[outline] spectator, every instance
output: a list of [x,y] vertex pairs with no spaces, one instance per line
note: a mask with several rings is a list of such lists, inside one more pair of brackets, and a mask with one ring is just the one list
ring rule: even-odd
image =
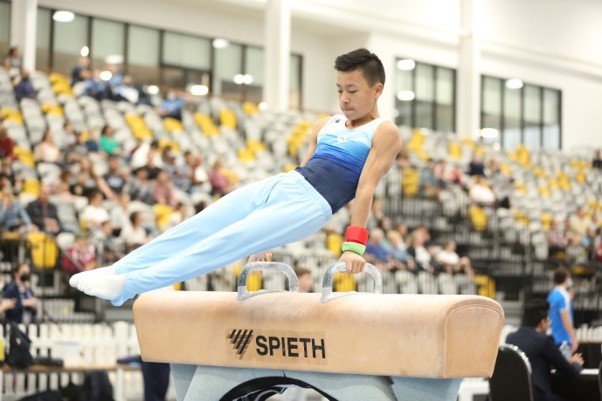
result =
[[571,347],[571,352],[575,352],[579,344],[576,335],[573,323],[574,323],[572,301],[570,291],[572,291],[573,283],[568,271],[563,268],[559,268],[555,270],[553,279],[555,286],[546,299],[550,303],[549,316],[551,320],[551,332],[557,345],[561,345],[563,342],[567,342]]
[[33,224],[40,230],[53,235],[57,235],[61,230],[60,220],[58,215],[57,208],[53,203],[49,201],[50,189],[48,185],[42,185],[40,189],[40,193],[38,198],[27,205],[26,210]]
[[313,281],[312,272],[310,269],[303,267],[295,267],[294,270],[298,279],[299,292],[306,293],[313,292]]
[[587,209],[584,207],[579,207],[577,214],[571,216],[569,222],[569,226],[567,234],[571,237],[574,237],[575,241],[579,243],[582,241],[582,236],[586,235],[587,229],[590,225],[591,221],[588,217]]
[[36,162],[41,163],[52,163],[61,166],[62,164],[62,156],[61,152],[59,148],[54,141],[54,137],[50,130],[47,130],[44,135],[40,144],[36,147],[35,154],[35,158]]
[[483,176],[477,175],[476,180],[469,190],[469,197],[471,201],[478,205],[483,206],[494,206],[496,201],[496,196],[494,192],[490,187],[487,182],[487,181]]
[[182,120],[182,110],[185,105],[185,101],[177,91],[173,89],[170,89],[167,94],[165,100],[161,104],[159,111],[160,116],[164,118],[171,118],[176,119],[180,121]]
[[168,230],[169,228],[174,227],[182,222],[188,218],[193,216],[193,211],[186,203],[178,202],[174,211],[170,217],[164,228],[164,231]]
[[231,188],[231,184],[229,178],[223,173],[222,168],[222,163],[220,159],[217,159],[213,164],[211,171],[209,173],[209,177],[212,187],[211,191],[211,195],[215,195],[222,196],[230,192]]
[[76,143],[76,134],[72,124],[67,120],[63,125],[63,131],[61,135],[56,135],[55,142],[59,149],[63,151],[67,150],[68,148]]
[[93,191],[89,197],[89,204],[84,209],[80,217],[81,226],[90,233],[98,230],[103,222],[109,220],[109,214],[102,204],[103,200],[103,194],[99,191]]
[[417,227],[411,235],[411,244],[407,251],[416,265],[409,264],[410,270],[414,273],[419,273],[421,270],[432,274],[435,273],[435,266],[432,254],[432,249],[427,245],[430,238],[428,231],[425,227]]
[[85,235],[77,235],[75,241],[65,252],[62,265],[65,272],[71,275],[84,271],[95,269],[97,267],[96,254],[95,248],[88,241]]
[[10,185],[13,189],[15,193],[19,193],[22,187],[23,181],[22,177],[14,173],[12,166],[13,161],[9,157],[3,158],[0,162],[0,189],[5,185]]
[[141,144],[132,155],[131,163],[130,164],[132,169],[135,170],[143,167],[147,169],[151,179],[155,178],[159,169],[163,168],[163,163],[160,150],[159,142],[155,140],[149,143],[147,142]]
[[94,247],[97,257],[98,265],[104,266],[113,264],[125,255],[125,245],[122,239],[114,236],[114,229],[111,221],[107,220],[101,224],[101,228],[93,233],[90,238],[90,244]]
[[134,85],[134,82],[131,76],[125,75],[121,83],[113,87],[113,97],[115,101],[126,101],[133,104],[137,104],[141,95]]
[[15,157],[14,151],[15,143],[13,139],[8,136],[8,131],[4,126],[0,125],[0,158],[4,161],[5,159],[9,160],[13,160]]
[[370,231],[370,235],[365,251],[365,257],[367,261],[373,264],[382,271],[386,271],[397,268],[401,268],[400,264],[394,260],[393,255],[389,252],[390,246],[386,243],[384,233],[380,228],[375,228]]
[[134,171],[134,177],[130,181],[128,185],[128,192],[132,200],[137,200],[150,205],[154,203],[153,187],[153,183],[148,178],[149,174],[146,168],[142,167]]
[[38,301],[28,284],[30,277],[30,266],[25,263],[19,263],[12,271],[12,281],[3,290],[3,298],[16,300],[13,308],[5,311],[5,316],[7,321],[19,324],[24,324],[35,323],[36,319]]
[[119,195],[123,192],[125,185],[126,187],[128,173],[126,168],[121,164],[121,159],[115,156],[111,156],[108,161],[108,166],[107,173],[103,177],[104,180],[115,195]]
[[21,72],[21,77],[14,90],[16,99],[20,102],[23,99],[27,98],[37,100],[37,96],[36,91],[31,81],[29,71],[22,69]]
[[20,56],[20,52],[18,46],[11,46],[9,50],[7,57],[3,60],[3,66],[7,71],[11,80],[19,76],[20,72],[22,68],[22,60]]
[[438,199],[439,191],[439,183],[434,171],[434,165],[432,160],[428,160],[427,165],[421,169],[420,168],[419,187],[420,193],[424,196],[429,198]]
[[9,185],[5,185],[2,189],[2,202],[0,206],[0,231],[7,231],[18,232],[22,234],[36,228],[31,224],[31,220],[25,209],[22,206],[19,201],[15,200],[12,189]]
[[[566,249],[568,245],[568,239],[565,233],[565,228],[559,225],[557,221],[554,218],[551,223],[550,228],[548,232],[548,257],[553,258],[566,259]],[[569,221],[568,218],[565,222],[565,226],[569,226]]]
[[121,146],[115,138],[115,133],[113,128],[109,125],[105,125],[102,129],[100,139],[100,147],[104,152],[110,156],[120,155],[122,153]]
[[143,221],[144,221],[142,213],[138,212],[133,212],[130,216],[130,224],[126,224],[122,229],[121,236],[125,242],[128,250],[130,251],[136,248],[149,242],[151,239],[143,225]]
[[171,178],[167,172],[163,170],[161,170],[152,185],[153,187],[153,196],[154,202],[163,205],[167,205],[173,207],[177,205],[176,191]]
[[479,156],[475,153],[474,152],[471,160],[468,166],[468,169],[467,174],[470,176],[485,176],[485,167],[481,157]]
[[[65,161],[68,163],[76,163],[88,155],[88,149],[86,145],[86,139],[82,132],[73,130],[72,134],[66,134],[73,136],[73,143],[68,144],[64,149]],[[68,132],[66,129],[66,133]]]
[[101,70],[99,69],[94,69],[90,77],[85,80],[85,84],[84,95],[92,97],[100,101],[109,97],[109,88],[106,82],[100,78]]
[[531,366],[531,382],[534,401],[562,401],[559,397],[552,393],[551,382],[551,370],[553,366],[559,374],[570,377],[576,377],[582,369],[583,359],[580,354],[572,354],[568,360],[562,354],[554,343],[554,339],[546,335],[550,322],[547,314],[548,304],[545,300],[533,299],[526,304],[521,327],[515,332],[508,335],[506,339],[507,343],[517,346],[527,357]]
[[592,161],[592,167],[599,170],[602,169],[602,151],[601,149],[597,149],[599,150],[596,150],[594,157]]
[[104,179],[104,178],[97,176],[94,170],[94,166],[88,157],[82,157],[75,166],[76,172],[72,183],[70,187],[71,192],[75,195],[89,197],[93,192],[100,191],[108,199],[113,200],[115,196],[113,192]]
[[470,260],[467,256],[461,257],[456,253],[456,245],[455,241],[448,241],[440,251],[436,253],[435,258],[437,262],[444,272],[451,275],[460,274],[464,274],[471,278],[475,276],[471,264]]
[[90,61],[88,57],[83,56],[78,59],[78,61],[71,71],[71,84],[72,86],[79,82],[82,82],[89,78],[90,73],[89,69]]

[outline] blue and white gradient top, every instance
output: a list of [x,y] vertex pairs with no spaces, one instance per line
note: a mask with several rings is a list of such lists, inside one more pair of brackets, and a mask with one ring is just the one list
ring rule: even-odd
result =
[[334,115],[318,133],[316,150],[305,166],[298,167],[297,171],[328,201],[334,213],[354,198],[361,173],[372,145],[372,140],[377,127],[386,119],[378,118],[356,128],[347,128],[345,124],[348,119],[342,115]]

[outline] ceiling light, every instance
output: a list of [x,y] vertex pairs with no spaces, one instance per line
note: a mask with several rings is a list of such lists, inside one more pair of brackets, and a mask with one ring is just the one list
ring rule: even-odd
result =
[[482,129],[481,130],[481,137],[489,139],[494,138],[496,138],[499,134],[498,130],[493,128],[484,128]]
[[89,54],[89,47],[87,46],[83,46],[80,51],[80,56],[85,57],[87,57]]
[[112,54],[114,55],[109,55],[105,57],[105,63],[111,65],[115,65],[123,63],[124,59],[125,58],[121,55],[117,54]]
[[146,92],[152,95],[156,95],[159,93],[159,89],[158,86],[154,85],[150,85],[146,87]]
[[415,94],[413,91],[409,90],[404,90],[406,91],[401,91],[397,92],[397,99],[401,101],[410,101],[414,100],[415,96]]
[[109,81],[112,77],[112,73],[109,71],[105,71],[107,70],[100,72],[100,78],[104,81]]
[[414,60],[410,59],[403,59],[397,61],[397,68],[400,70],[412,70],[415,68],[416,64]]
[[213,40],[212,45],[214,48],[219,49],[227,48],[229,45],[229,41],[226,39],[221,38],[217,38]]
[[205,85],[200,85],[196,84],[190,86],[189,90],[192,95],[199,96],[203,96],[207,95],[209,91],[207,86]]
[[53,20],[59,22],[71,22],[74,20],[75,16],[74,12],[68,11],[55,11],[53,15]]
[[514,79],[510,79],[506,80],[505,85],[508,89],[519,89],[523,87],[523,81],[519,79],[513,78]]

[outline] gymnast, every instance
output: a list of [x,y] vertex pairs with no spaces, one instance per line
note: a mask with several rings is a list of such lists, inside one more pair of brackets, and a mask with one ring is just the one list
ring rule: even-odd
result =
[[395,124],[379,116],[377,102],[384,89],[385,75],[382,63],[376,55],[365,49],[358,49],[335,58],[336,84],[342,114],[318,120],[313,130],[308,150],[300,166],[291,172],[279,174],[240,188],[226,195],[199,213],[167,231],[145,245],[135,250],[110,266],[75,274],[70,280],[70,285],[87,294],[109,300],[117,307],[137,294],[164,287],[207,273],[249,255],[261,254],[270,249],[303,239],[319,230],[333,214],[353,199],[350,226],[346,229],[340,262],[345,262],[347,271],[354,274],[363,271],[365,263],[363,256],[368,237],[366,226],[375,189],[379,181],[390,168],[401,148],[400,134]]

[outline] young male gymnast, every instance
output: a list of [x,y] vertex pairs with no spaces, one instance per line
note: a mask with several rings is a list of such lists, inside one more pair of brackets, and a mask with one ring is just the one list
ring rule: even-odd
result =
[[359,49],[335,58],[336,84],[342,114],[319,120],[313,130],[308,151],[300,166],[294,171],[279,174],[240,188],[226,195],[201,212],[160,235],[152,241],[130,253],[111,266],[80,273],[71,277],[70,285],[90,295],[109,300],[117,307],[137,294],[163,287],[207,273],[239,259],[306,238],[320,229],[333,214],[353,199],[350,225],[346,230],[340,262],[345,262],[347,271],[354,274],[363,271],[365,263],[363,256],[368,237],[366,226],[375,189],[379,181],[390,168],[401,148],[399,129],[392,123],[379,116],[377,102],[384,89],[385,75],[383,65],[377,56],[365,49]]

